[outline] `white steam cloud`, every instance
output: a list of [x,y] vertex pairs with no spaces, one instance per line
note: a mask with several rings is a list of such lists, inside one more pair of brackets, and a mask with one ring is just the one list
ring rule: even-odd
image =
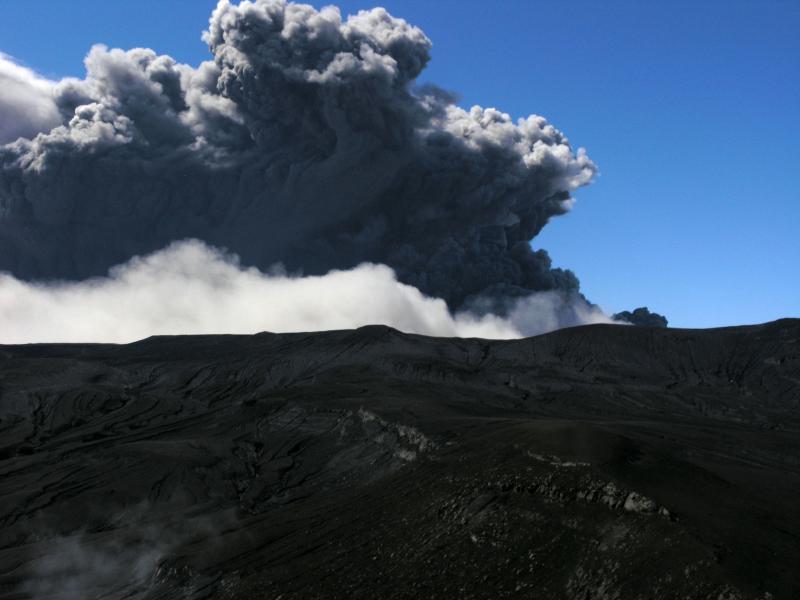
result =
[[48,132],[61,123],[61,118],[53,96],[55,83],[39,76],[31,70],[18,64],[10,57],[0,52],[0,144],[5,144],[16,140],[21,137],[32,138],[38,133]]
[[564,304],[568,303],[575,324],[612,321],[598,309],[585,303],[576,303],[556,291],[525,296],[506,317],[465,313],[451,314],[444,300],[425,296],[417,288],[399,282],[389,266],[365,263],[349,270],[335,270],[320,276],[291,276],[279,269],[267,273],[240,265],[236,257],[194,240],[175,243],[157,253],[135,258],[111,270],[109,276],[77,282],[37,283],[23,282],[8,274],[0,274],[0,343],[61,342],[129,342],[156,334],[238,333],[311,331],[352,328],[370,324],[385,324],[406,332],[439,336],[512,338],[541,333],[563,326]]

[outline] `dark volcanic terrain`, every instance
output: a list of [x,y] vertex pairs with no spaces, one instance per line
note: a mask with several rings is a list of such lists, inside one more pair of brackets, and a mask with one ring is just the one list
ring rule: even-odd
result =
[[283,335],[158,337],[127,345],[54,345],[0,346],[0,599],[382,599],[387,598],[500,599],[800,598],[800,320],[784,320],[758,326],[697,331],[592,325],[516,341],[426,338],[376,326],[347,331]]

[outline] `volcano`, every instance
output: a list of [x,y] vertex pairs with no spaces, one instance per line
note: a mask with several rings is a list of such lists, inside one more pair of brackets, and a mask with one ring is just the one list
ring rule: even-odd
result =
[[798,598],[800,590],[800,320],[787,319],[761,325],[702,330],[590,325],[519,340],[450,339],[408,335],[384,326],[316,333],[153,337],[128,345],[64,344],[0,346],[0,599],[272,599],[495,598],[668,599]]

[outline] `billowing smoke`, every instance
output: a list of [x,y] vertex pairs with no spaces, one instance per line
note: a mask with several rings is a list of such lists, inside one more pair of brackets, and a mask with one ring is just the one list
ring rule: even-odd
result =
[[145,528],[136,538],[124,541],[112,538],[103,545],[88,545],[81,534],[68,537],[56,537],[48,540],[48,548],[46,553],[31,562],[27,579],[22,586],[27,598],[34,600],[85,600],[89,598],[123,598],[140,599],[144,597],[149,583],[168,547],[162,538],[163,532]]
[[656,312],[652,312],[646,307],[639,307],[631,311],[624,311],[614,314],[612,318],[616,321],[644,327],[656,327],[663,328],[668,326],[668,321],[666,317]]
[[129,342],[155,334],[290,332],[354,328],[375,323],[387,324],[403,331],[442,336],[509,338],[549,331],[564,325],[611,321],[600,310],[564,298],[564,292],[540,292],[521,299],[504,319],[495,315],[476,316],[471,313],[451,313],[443,300],[427,297],[414,287],[398,282],[392,270],[384,265],[364,264],[347,271],[334,271],[322,276],[295,277],[278,270],[266,274],[253,267],[242,267],[235,257],[216,250],[198,241],[183,241],[154,254],[132,260],[112,270],[109,276],[81,282],[36,285],[0,273],[0,344],[44,341],[83,342]]
[[[25,287],[20,281],[55,278],[75,280],[104,275],[109,267],[162,248],[177,239],[195,238],[238,254],[243,264],[266,270],[281,262],[289,272],[320,276],[332,270],[347,271],[327,278],[368,277],[402,290],[388,270],[360,263],[387,264],[399,280],[428,296],[443,299],[454,314],[465,309],[508,315],[531,293],[551,291],[579,307],[564,306],[560,314],[594,310],[579,295],[577,278],[569,271],[553,268],[545,250],[532,251],[529,242],[551,218],[568,210],[573,190],[591,181],[596,169],[583,150],[573,151],[566,137],[539,115],[517,120],[493,108],[460,109],[450,94],[431,85],[419,87],[414,83],[429,60],[430,41],[421,30],[379,8],[343,19],[334,6],[320,10],[279,0],[243,1],[237,5],[221,0],[203,36],[214,58],[194,68],[147,49],[120,50],[94,46],[85,59],[86,77],[49,83],[5,61],[0,72],[2,123],[0,154],[0,268],[15,276],[3,283],[35,295],[37,287]],[[114,276],[100,290],[122,285]],[[130,266],[116,273],[140,273]],[[21,95],[36,101],[19,103]]]
[[103,531],[81,529],[68,532],[53,531],[40,523],[36,527],[35,542],[24,546],[20,558],[20,572],[27,575],[20,589],[25,597],[34,600],[141,599],[151,597],[152,586],[165,578],[165,573],[174,562],[176,549],[199,540],[213,549],[221,531],[238,522],[233,511],[216,511],[213,516],[191,516],[184,514],[179,518],[170,518],[159,513],[150,502],[144,500],[136,504],[119,507],[115,513],[107,513],[112,506],[105,504],[105,511],[95,511],[92,518],[103,522]]
[[5,144],[21,137],[30,138],[41,132],[49,131],[61,123],[61,118],[55,103],[53,93],[54,83],[39,76],[32,71],[16,63],[4,54],[0,52],[0,144]]

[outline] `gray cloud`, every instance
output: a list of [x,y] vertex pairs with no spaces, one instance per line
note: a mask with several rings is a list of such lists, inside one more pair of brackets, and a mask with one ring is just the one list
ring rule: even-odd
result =
[[59,113],[53,97],[54,83],[39,76],[32,71],[18,64],[8,56],[0,53],[0,144],[4,144],[22,137],[30,138],[41,132],[47,132],[59,124]]
[[644,327],[668,327],[668,319],[662,315],[655,312],[651,312],[647,307],[639,307],[631,311],[624,311],[614,314],[612,318],[616,321]]
[[447,302],[452,310],[484,306],[506,313],[531,292],[555,290],[578,298],[578,281],[571,272],[552,268],[546,251],[532,251],[528,243],[551,218],[567,211],[572,191],[591,181],[596,169],[582,149],[574,153],[566,137],[539,115],[516,121],[494,108],[462,109],[453,103],[453,96],[432,86],[413,87],[428,60],[431,43],[421,30],[377,8],[342,20],[336,8],[315,9],[278,0],[259,0],[235,4],[221,0],[203,37],[214,58],[194,69],[145,48],[125,51],[95,46],[86,57],[86,79],[59,81],[52,90],[61,123],[41,135],[0,146],[0,267],[20,279],[51,278],[79,279],[102,274],[136,254],[152,252],[177,239],[193,237],[238,253],[243,263],[265,269],[279,261],[290,270],[316,275],[369,262],[389,265],[400,281]]

